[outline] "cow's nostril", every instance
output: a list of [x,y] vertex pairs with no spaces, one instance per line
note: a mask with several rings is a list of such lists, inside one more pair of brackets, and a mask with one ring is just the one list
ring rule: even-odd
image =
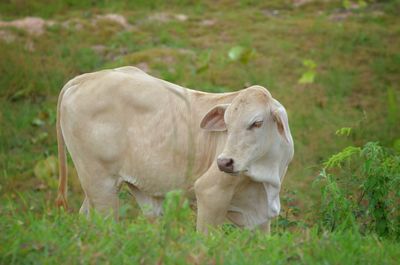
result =
[[229,173],[233,173],[234,164],[234,160],[230,158],[226,159],[227,158],[218,158],[217,160],[217,164],[220,170]]

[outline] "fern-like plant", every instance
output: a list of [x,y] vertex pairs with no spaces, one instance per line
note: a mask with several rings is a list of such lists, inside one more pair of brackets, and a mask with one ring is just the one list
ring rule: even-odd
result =
[[324,167],[319,176],[318,181],[322,183],[321,192],[321,203],[319,213],[320,224],[325,229],[333,230],[338,229],[353,229],[357,227],[363,232],[374,232],[380,236],[400,237],[400,155],[393,150],[386,149],[375,142],[369,142],[361,148],[351,146],[347,147],[340,152],[332,156],[324,163]]

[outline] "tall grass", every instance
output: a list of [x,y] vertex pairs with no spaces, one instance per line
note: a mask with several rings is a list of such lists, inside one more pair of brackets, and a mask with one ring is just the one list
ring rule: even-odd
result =
[[[204,236],[195,232],[193,215],[186,200],[177,191],[168,195],[164,204],[164,216],[157,220],[148,220],[140,216],[132,220],[124,219],[118,223],[93,214],[89,220],[78,215],[48,209],[38,214],[28,208],[22,212],[12,199],[4,204],[1,210],[0,226],[2,231],[0,253],[0,264],[75,264],[79,263],[90,264],[104,263],[109,264],[264,264],[371,264],[396,264],[400,252],[399,243],[386,240],[380,240],[371,235],[363,236],[356,232],[343,230],[330,233],[321,233],[316,228],[275,233],[271,236],[259,232],[230,228],[213,230],[209,236]],[[29,200],[24,201],[29,205]]]

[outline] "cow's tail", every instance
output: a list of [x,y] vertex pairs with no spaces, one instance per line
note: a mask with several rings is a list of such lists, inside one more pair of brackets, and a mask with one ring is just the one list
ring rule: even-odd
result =
[[60,116],[60,108],[62,99],[65,91],[68,86],[68,83],[61,91],[58,99],[57,110],[57,117],[56,126],[57,134],[58,150],[59,172],[59,180],[58,193],[56,201],[56,207],[62,207],[66,210],[68,208],[67,199],[67,182],[68,178],[67,171],[67,163],[66,148],[64,139],[63,134],[61,129]]

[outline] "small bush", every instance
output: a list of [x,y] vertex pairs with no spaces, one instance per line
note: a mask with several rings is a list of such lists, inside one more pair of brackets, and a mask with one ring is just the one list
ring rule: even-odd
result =
[[400,155],[393,150],[383,148],[376,142],[369,142],[361,148],[353,147],[348,147],[339,153],[334,155],[325,163],[325,167],[321,172],[318,181],[323,183],[321,190],[322,199],[319,212],[320,216],[320,225],[325,229],[333,230],[336,229],[359,229],[363,232],[374,232],[380,236],[388,236],[396,238],[400,238],[400,211],[399,207],[400,197]]

